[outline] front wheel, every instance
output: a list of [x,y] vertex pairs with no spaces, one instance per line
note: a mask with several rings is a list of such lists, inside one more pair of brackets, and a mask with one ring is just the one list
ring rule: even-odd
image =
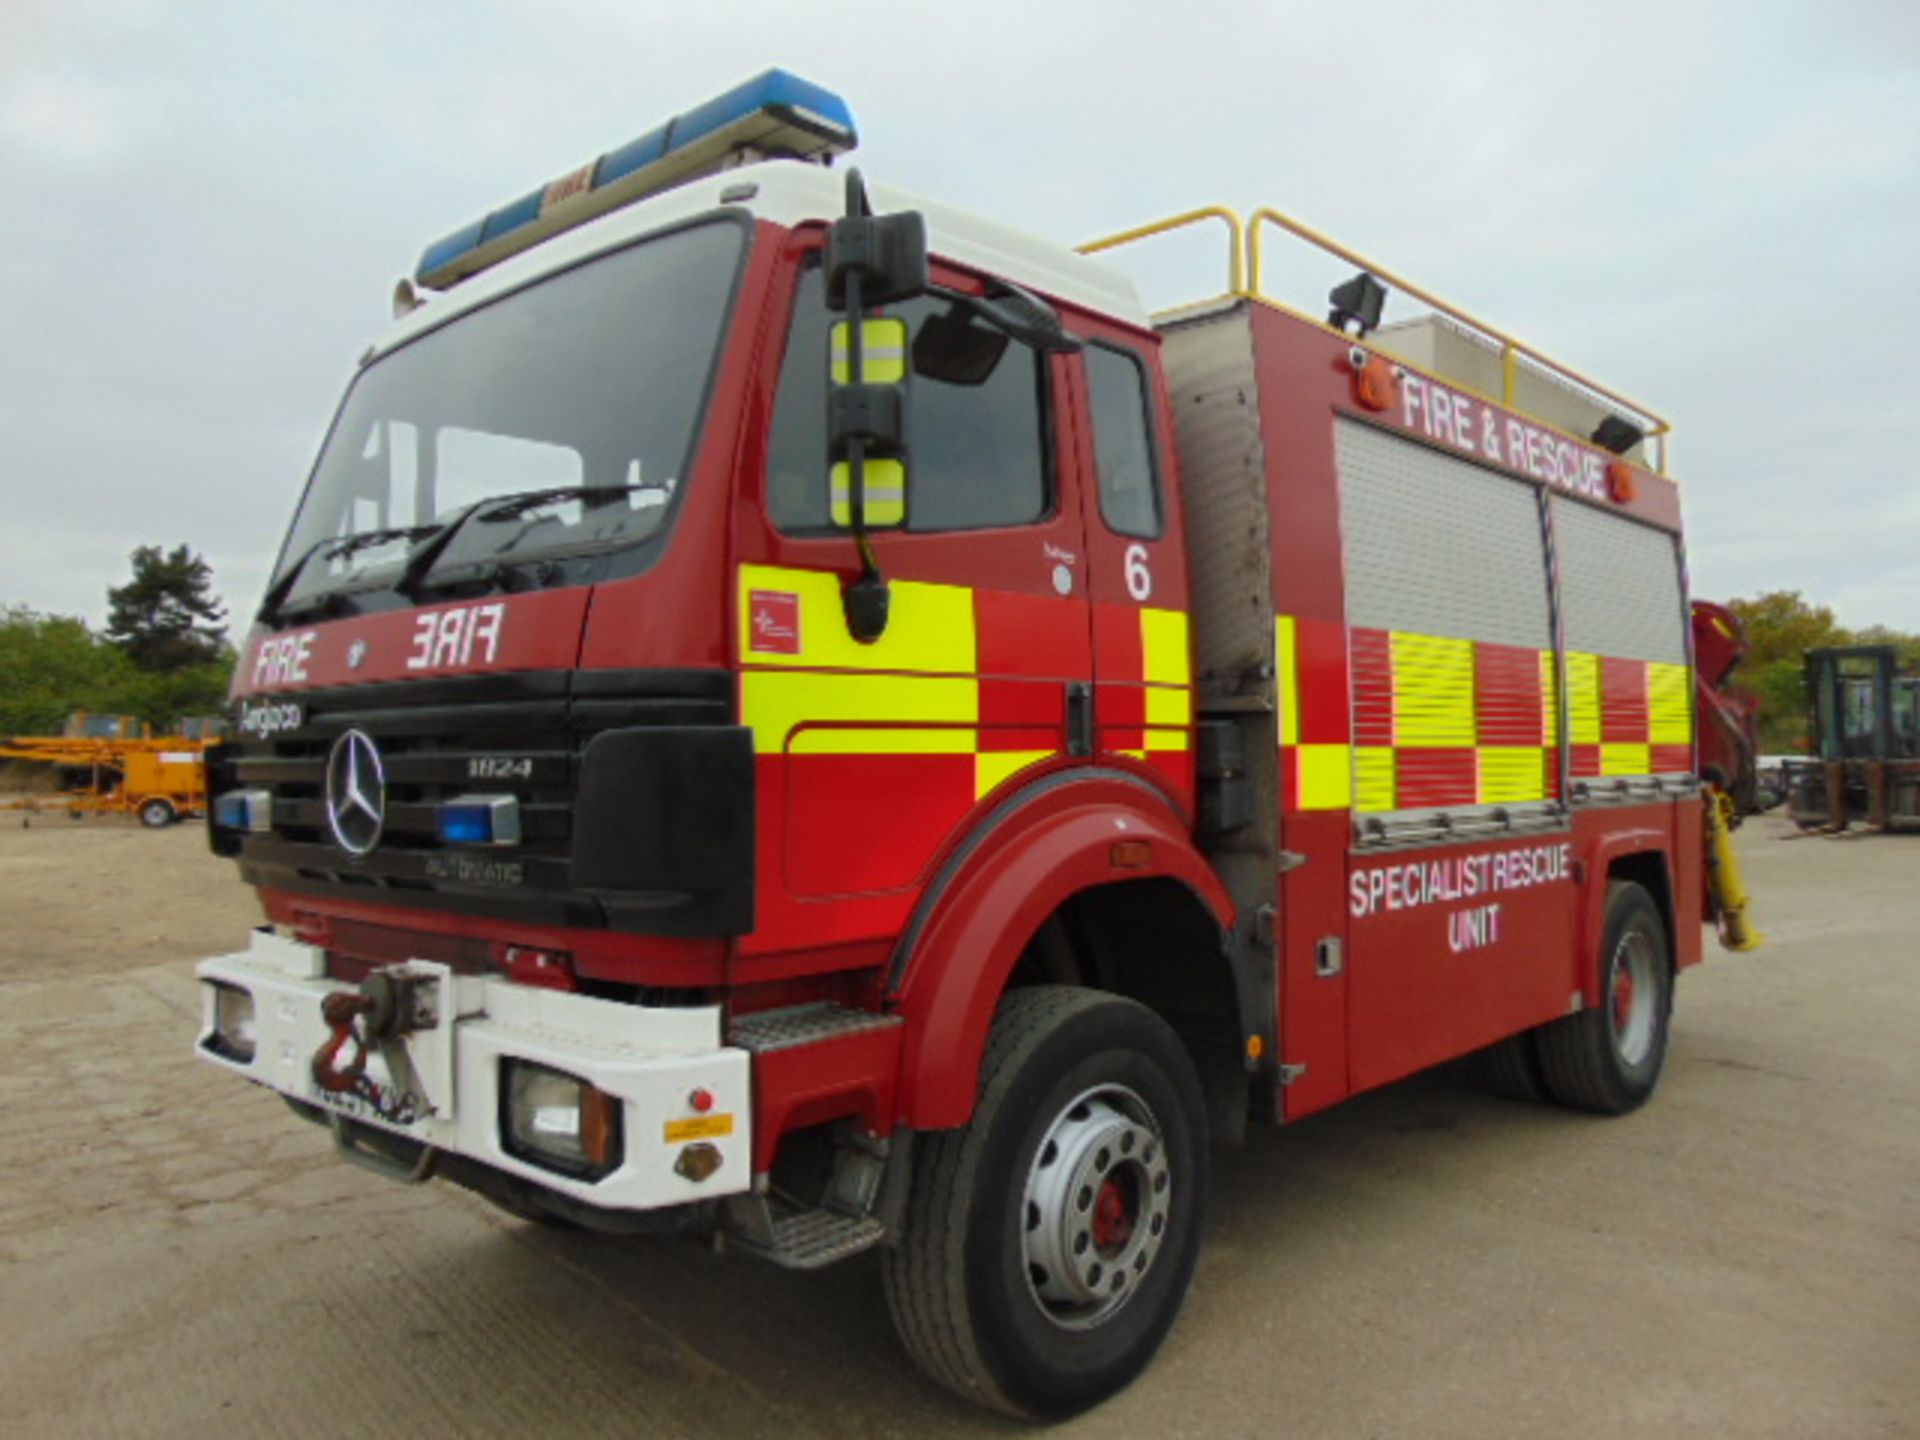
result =
[[1053,1419],[1084,1409],[1123,1389],[1149,1362],[1178,1315],[1197,1259],[1208,1180],[1202,1096],[1194,1068],[1179,1040],[1157,1015],[1133,1001],[1067,986],[1015,990],[1000,1005],[984,1054],[976,1113],[964,1129],[925,1136],[917,1148],[909,1211],[899,1245],[882,1255],[882,1272],[890,1310],[904,1344],[929,1375],[963,1396],[1013,1413]]
[[173,823],[176,818],[174,807],[165,799],[153,799],[146,802],[140,807],[139,816],[142,825],[151,829],[163,828]]

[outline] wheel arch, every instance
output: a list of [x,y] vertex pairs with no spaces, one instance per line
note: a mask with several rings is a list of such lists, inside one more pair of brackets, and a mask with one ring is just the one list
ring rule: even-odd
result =
[[1608,893],[1615,882],[1635,883],[1647,891],[1660,915],[1671,968],[1678,970],[1678,953],[1672,859],[1668,834],[1655,829],[1638,829],[1605,836],[1591,853],[1581,915],[1582,955],[1581,989],[1586,1005],[1598,1005],[1603,964],[1602,947]]
[[[1218,957],[1195,990],[1203,1013],[1187,1030],[1205,1029],[1222,993],[1231,1009],[1211,1019],[1222,1034],[1227,1021],[1238,1035],[1237,1001],[1221,940],[1233,923],[1233,902],[1179,820],[1155,790],[1116,771],[1081,776],[1031,788],[998,809],[948,863],[915,915],[895,954],[890,977],[894,1005],[907,1021],[896,1108],[898,1121],[915,1129],[947,1129],[967,1123],[974,1107],[981,1059],[996,1007],[1025,960],[1037,981],[1063,979],[1137,999],[1166,1016],[1163,968],[1140,963],[1153,940],[1206,946],[1182,965],[1189,980],[1201,956]],[[1113,947],[1129,916],[1136,923],[1135,944]]]

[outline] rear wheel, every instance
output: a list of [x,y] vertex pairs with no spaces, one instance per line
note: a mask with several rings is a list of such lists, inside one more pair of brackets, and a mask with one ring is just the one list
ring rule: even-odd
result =
[[154,829],[163,828],[173,823],[176,818],[174,807],[165,799],[153,799],[143,803],[138,812],[142,825]]
[[962,1396],[1014,1413],[1054,1419],[1091,1406],[1127,1385],[1151,1359],[1179,1313],[1198,1253],[1208,1177],[1201,1089],[1184,1047],[1163,1020],[1136,1002],[1069,986],[1015,990],[999,1007],[983,1059],[979,1099],[972,1121],[962,1130],[928,1135],[918,1144],[907,1220],[898,1246],[883,1253],[882,1270],[889,1307],[902,1340],[927,1373]]
[[1643,886],[1618,881],[1609,888],[1603,925],[1601,1003],[1539,1030],[1538,1051],[1542,1077],[1549,1092],[1562,1104],[1609,1114],[1625,1113],[1643,1104],[1655,1088],[1665,1061],[1673,996],[1673,973],[1664,925],[1658,908]]

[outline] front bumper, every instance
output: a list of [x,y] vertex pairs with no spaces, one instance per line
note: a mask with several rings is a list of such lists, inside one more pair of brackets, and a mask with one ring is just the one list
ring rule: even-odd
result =
[[[326,977],[322,951],[263,930],[254,932],[248,951],[201,961],[203,1020],[195,1051],[202,1059],[308,1105],[482,1164],[596,1208],[626,1211],[656,1211],[747,1191],[751,1183],[750,1063],[746,1050],[723,1045],[720,1007],[672,1008],[644,1007],[455,973],[446,966],[416,960],[401,968],[427,982],[435,1021],[403,1039],[414,1118],[404,1123],[383,1115],[359,1096],[327,1093],[312,1076],[312,1057],[333,1035],[321,1015],[326,996],[351,987]],[[532,1062],[579,1078],[619,1102],[625,1147],[618,1167],[598,1180],[579,1179],[509,1153],[503,1134],[503,1068],[508,1060]],[[246,991],[253,999],[253,1054],[245,1061],[222,1052],[215,1042],[216,985]],[[721,1163],[701,1180],[690,1177],[707,1166],[681,1166],[683,1151],[696,1144],[714,1147]],[[696,1113],[689,1100],[696,1089],[711,1097],[710,1108]],[[376,1058],[368,1073],[390,1083],[392,1071]]]

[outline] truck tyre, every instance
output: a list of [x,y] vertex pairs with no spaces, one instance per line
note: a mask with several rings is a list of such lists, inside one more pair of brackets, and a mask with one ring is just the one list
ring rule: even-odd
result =
[[176,815],[173,807],[167,800],[156,798],[143,803],[138,811],[141,825],[151,829],[164,828],[174,822]]
[[1197,1260],[1208,1181],[1203,1095],[1192,1062],[1168,1024],[1138,1002],[1074,987],[1044,986],[1015,990],[1001,1003],[984,1050],[975,1115],[965,1128],[924,1136],[915,1148],[911,1193],[898,1245],[882,1253],[883,1286],[897,1331],[915,1360],[937,1381],[965,1397],[1017,1415],[1051,1419],[1073,1414],[1118,1392],[1147,1365],[1176,1319]]
[[1469,1056],[1468,1072],[1476,1084],[1491,1093],[1508,1099],[1536,1102],[1548,1098],[1540,1075],[1535,1032],[1528,1030],[1512,1036]]
[[1563,1105],[1608,1114],[1623,1114],[1639,1107],[1653,1092],[1665,1061],[1673,999],[1673,973],[1665,929],[1658,907],[1643,886],[1617,881],[1609,887],[1604,916],[1601,955],[1601,1004],[1543,1027],[1538,1033],[1538,1054],[1545,1087]]

